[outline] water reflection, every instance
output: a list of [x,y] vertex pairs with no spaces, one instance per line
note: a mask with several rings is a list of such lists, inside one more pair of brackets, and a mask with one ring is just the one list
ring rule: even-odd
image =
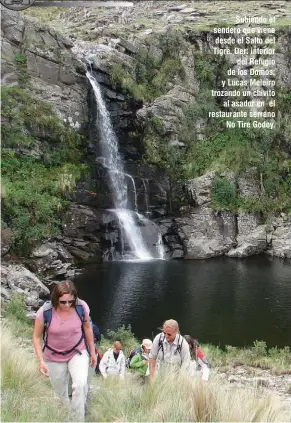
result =
[[182,333],[189,333],[199,338],[201,342],[208,342],[223,346],[227,344],[240,346],[252,344],[256,340],[265,340],[270,346],[275,345],[282,346],[291,344],[291,262],[263,257],[257,257],[241,260],[224,258],[196,261],[158,261],[139,263],[112,262],[89,267],[75,280],[81,297],[89,303],[92,316],[100,326],[103,332],[109,329],[116,329],[122,325],[131,324],[133,330],[139,338],[152,336],[157,333],[157,329],[165,319],[174,318],[178,320]]

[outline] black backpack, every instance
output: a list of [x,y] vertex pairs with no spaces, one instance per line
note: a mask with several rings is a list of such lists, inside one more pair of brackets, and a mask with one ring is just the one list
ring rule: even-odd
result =
[[95,344],[99,342],[101,338],[100,331],[96,323],[92,323],[92,329],[94,337],[94,342]]
[[131,351],[126,360],[126,367],[128,368],[130,367],[130,363],[132,359],[135,355],[139,353],[141,354],[142,352],[142,350],[140,346],[137,347],[132,350]]

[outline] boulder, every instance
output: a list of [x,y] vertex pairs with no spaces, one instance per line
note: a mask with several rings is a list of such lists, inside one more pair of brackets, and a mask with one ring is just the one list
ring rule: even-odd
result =
[[186,259],[203,259],[223,255],[235,244],[235,218],[233,214],[224,212],[217,214],[209,207],[204,206],[195,209],[188,217],[175,218],[178,228],[178,234],[183,241]]
[[266,254],[283,258],[287,258],[291,259],[291,222],[283,223],[275,229],[272,234],[271,244],[271,248],[266,251]]
[[263,253],[267,248],[266,225],[261,225],[256,228],[248,233],[247,235],[243,236],[237,236],[237,247],[232,249],[226,253],[227,256],[232,257],[240,257],[240,258],[258,254]]
[[200,177],[190,180],[185,184],[185,189],[189,199],[191,205],[197,206],[201,206],[205,204],[210,203],[211,199],[211,189],[213,181],[215,178],[216,174],[213,170],[213,172],[209,172]]
[[1,286],[3,289],[1,293],[2,298],[6,300],[10,299],[13,293],[19,293],[23,295],[25,303],[30,309],[36,309],[43,304],[43,300],[47,298],[50,292],[48,288],[44,285],[38,277],[22,265],[18,264],[1,264]]
[[29,268],[36,273],[44,275],[53,279],[61,276],[65,278],[68,271],[73,269],[74,265],[73,258],[70,252],[60,242],[54,241],[46,242],[33,250],[30,259],[27,260],[26,263]]

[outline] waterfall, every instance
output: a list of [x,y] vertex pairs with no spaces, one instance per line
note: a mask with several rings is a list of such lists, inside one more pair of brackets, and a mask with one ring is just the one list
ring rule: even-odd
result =
[[122,225],[127,240],[131,248],[132,253],[138,258],[144,260],[148,260],[153,258],[145,246],[143,240],[141,232],[136,224],[133,216],[135,213],[127,209],[128,205],[127,188],[125,181],[125,175],[121,159],[118,148],[118,142],[111,123],[109,113],[107,109],[101,93],[100,86],[90,72],[87,71],[86,75],[93,89],[99,113],[97,117],[100,133],[102,154],[108,167],[111,171],[108,172],[111,186],[113,200],[115,208],[113,211],[116,213]]
[[158,259],[165,260],[165,252],[162,237],[162,235],[159,228],[157,224],[152,221],[141,214],[137,213],[138,218],[147,225],[151,226],[152,227],[152,231],[154,234],[155,242],[153,245],[154,249],[153,254],[154,257]]
[[158,253],[158,258],[161,258],[159,259],[164,260],[164,254],[165,256],[164,248],[162,240],[162,236],[160,232],[158,235],[157,249]]
[[133,187],[134,197],[134,201],[135,211],[138,212],[137,199],[137,195],[135,182],[133,177],[130,175],[126,173],[125,172],[125,176],[126,176],[131,179]]
[[145,194],[144,192],[145,204],[146,210],[146,214],[147,214],[151,213],[149,211],[149,196],[147,186],[149,184],[147,179],[146,178],[146,183],[144,178],[141,178],[143,183]]

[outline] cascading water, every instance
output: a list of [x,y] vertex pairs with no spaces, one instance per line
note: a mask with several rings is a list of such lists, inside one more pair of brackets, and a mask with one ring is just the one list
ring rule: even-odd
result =
[[132,211],[128,210],[127,188],[123,166],[118,149],[118,143],[110,120],[110,116],[103,99],[99,85],[95,79],[89,71],[87,71],[86,75],[93,89],[94,94],[99,112],[98,125],[100,129],[100,133],[102,153],[105,158],[108,167],[111,171],[108,172],[111,185],[113,200],[115,208],[113,211],[116,213],[122,225],[127,240],[131,248],[132,253],[139,259],[144,260],[149,260],[153,258],[152,256],[145,246],[141,233],[138,227],[136,226]]
[[138,212],[137,199],[137,195],[135,183],[134,178],[130,175],[126,173],[125,176],[129,178],[130,178],[131,182],[132,182],[134,197],[134,203],[135,211]]
[[161,233],[159,233],[158,238],[157,247],[158,253],[158,257],[162,260],[164,260],[165,254],[164,248],[162,240],[162,237]]
[[146,208],[146,214],[147,214],[151,213],[149,211],[149,196],[147,187],[148,183],[148,180],[146,180],[143,178],[141,178],[143,183],[144,189],[145,206]]

